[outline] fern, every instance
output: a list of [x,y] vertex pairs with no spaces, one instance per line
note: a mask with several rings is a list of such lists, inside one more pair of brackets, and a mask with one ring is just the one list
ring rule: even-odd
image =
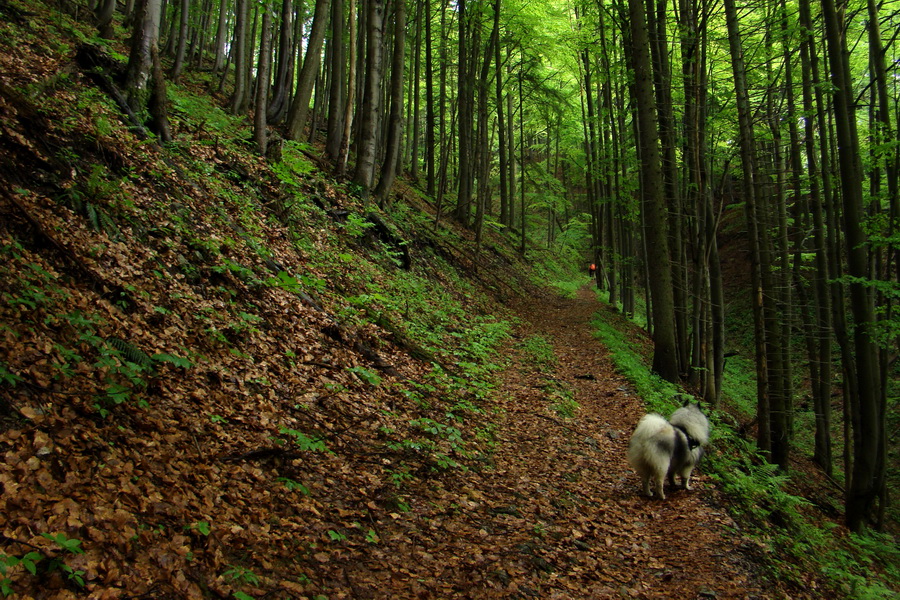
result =
[[89,222],[92,228],[97,231],[101,231],[102,227],[98,216],[98,212],[96,208],[93,203],[87,202],[85,207],[85,211]]
[[128,342],[114,337],[106,339],[107,344],[116,351],[127,361],[145,369],[151,369],[154,363],[151,357],[136,346]]

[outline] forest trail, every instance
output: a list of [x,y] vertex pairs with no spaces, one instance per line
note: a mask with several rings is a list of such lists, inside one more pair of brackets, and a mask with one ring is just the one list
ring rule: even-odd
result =
[[[602,306],[587,286],[573,299],[551,297],[522,299],[513,308],[523,319],[516,348],[529,336],[541,336],[553,345],[558,361],[550,367],[539,365],[519,351],[503,375],[499,396],[504,415],[499,421],[495,468],[483,471],[462,489],[471,488],[455,521],[437,525],[452,534],[430,552],[436,555],[449,551],[442,580],[448,583],[448,595],[472,598],[773,598],[755,575],[738,536],[728,533],[733,523],[701,467],[693,491],[674,491],[664,503],[640,496],[640,481],[625,459],[630,433],[643,412],[641,399],[631,394],[624,378],[617,373],[602,345],[592,335],[591,318]],[[569,391],[579,407],[571,419],[549,408],[554,403],[552,390]]]

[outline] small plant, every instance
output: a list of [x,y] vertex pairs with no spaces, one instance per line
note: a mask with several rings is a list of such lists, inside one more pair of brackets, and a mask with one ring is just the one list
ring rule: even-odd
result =
[[285,477],[279,477],[275,480],[280,482],[290,491],[298,491],[305,495],[309,495],[310,491],[307,487],[300,483],[289,478]]
[[347,216],[346,222],[344,224],[345,231],[352,237],[362,237],[368,229],[374,227],[374,224],[354,212],[350,212]]
[[579,406],[574,397],[574,393],[570,388],[559,382],[551,381],[547,383],[547,387],[551,400],[550,408],[561,417],[566,418],[575,418]]
[[4,596],[8,596],[12,594],[14,590],[11,586],[11,579],[7,576],[10,570],[20,565],[33,576],[37,576],[37,564],[45,558],[41,553],[33,551],[19,557],[0,554],[0,591]]
[[364,382],[376,387],[382,383],[382,378],[376,373],[364,367],[357,366],[346,369],[355,375]]
[[185,527],[187,529],[194,530],[205,536],[209,536],[211,532],[211,527],[209,522],[205,521],[199,521]]
[[5,384],[14,387],[15,385],[23,380],[21,377],[9,371],[5,363],[0,362],[0,384]]
[[77,539],[70,539],[65,534],[61,533],[54,535],[47,533],[43,533],[42,536],[43,537],[54,542],[62,549],[73,554],[81,554],[84,552],[81,548],[81,541]]
[[414,477],[404,468],[396,470],[387,470],[387,471],[394,486],[399,490],[407,481],[411,481]]
[[229,565],[229,568],[223,572],[222,576],[230,581],[230,582],[242,585],[245,584],[254,585],[258,585],[259,579],[257,575],[251,571],[243,567],[235,565]]
[[341,542],[346,540],[348,538],[345,534],[338,532],[334,530],[328,530],[327,534],[331,541],[336,542]]
[[[21,567],[33,576],[38,576],[38,567],[39,563],[46,561],[44,572],[48,574],[56,571],[60,571],[65,574],[67,579],[80,588],[84,587],[84,571],[74,569],[65,563],[63,558],[58,556],[49,557],[38,551],[31,551],[21,556],[13,556],[0,553],[0,593],[7,597],[13,593],[12,582],[9,571],[17,567]],[[73,554],[82,554],[81,540],[68,538],[65,534],[61,533],[56,534],[42,533],[41,536],[55,543],[61,551]]]
[[287,435],[293,438],[294,442],[302,451],[321,452],[329,452],[322,437],[311,437],[302,432],[282,426],[280,429],[280,433]]

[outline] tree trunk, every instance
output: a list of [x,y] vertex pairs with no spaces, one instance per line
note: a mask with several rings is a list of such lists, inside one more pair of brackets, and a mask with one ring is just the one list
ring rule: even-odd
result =
[[689,370],[688,313],[686,263],[682,227],[683,208],[678,185],[675,130],[672,104],[671,77],[666,29],[667,7],[665,0],[646,0],[648,25],[657,111],[660,161],[664,185],[663,197],[665,202],[671,266],[672,287],[675,316],[676,348],[679,373],[685,373]]
[[826,33],[826,41],[834,88],[834,105],[840,167],[844,230],[846,235],[848,275],[852,278],[850,285],[851,311],[854,320],[853,339],[856,356],[857,397],[851,399],[851,412],[853,423],[854,460],[852,478],[847,488],[846,509],[847,526],[854,532],[860,532],[872,515],[875,501],[882,491],[875,484],[884,480],[880,471],[885,466],[879,459],[884,427],[881,409],[880,375],[877,348],[872,337],[872,328],[876,321],[873,297],[865,283],[868,278],[868,240],[861,226],[863,211],[862,169],[846,42],[833,0],[822,0],[822,10]]
[[98,29],[98,36],[105,39],[112,39],[114,34],[113,29],[113,19],[117,4],[116,0],[102,0],[98,2],[94,12],[95,19]]
[[644,8],[642,0],[628,0],[630,29],[633,46],[633,58],[635,73],[635,99],[637,107],[637,124],[640,134],[639,152],[643,187],[642,211],[646,222],[647,256],[653,302],[654,351],[653,368],[664,380],[675,382],[679,378],[675,328],[675,313],[665,208],[664,188],[665,184],[660,160],[658,135],[650,56],[650,44],[647,31]]
[[293,23],[293,13],[292,0],[283,0],[280,15],[279,37],[277,52],[278,57],[272,89],[268,102],[267,115],[267,121],[274,124],[281,123],[287,111],[289,88],[293,73],[294,56]]
[[339,175],[343,176],[346,172],[353,121],[353,109],[356,97],[357,48],[356,5],[356,0],[349,0],[349,36],[348,45],[349,55],[348,60],[347,95],[344,106],[343,127],[340,149],[337,161]]
[[215,57],[213,70],[216,74],[225,68],[226,51],[225,50],[227,35],[227,23],[229,0],[221,0],[219,7],[219,11],[215,45]]
[[480,250],[482,239],[482,233],[484,218],[490,192],[490,181],[489,176],[493,153],[489,151],[490,147],[488,132],[488,111],[490,66],[495,54],[494,49],[498,43],[499,33],[499,16],[500,0],[497,1],[494,6],[493,24],[488,44],[482,59],[482,66],[478,81],[478,146],[476,150],[478,171],[478,184],[475,222],[476,246],[476,252]]
[[765,452],[771,451],[771,433],[768,361],[766,347],[766,330],[764,316],[764,298],[765,294],[761,272],[765,268],[761,256],[759,222],[756,203],[755,164],[755,145],[751,112],[747,93],[746,76],[736,10],[734,0],[725,0],[725,9],[740,132],[739,139],[742,168],[742,190],[744,196],[751,264],[751,300],[753,312],[757,387],[757,405],[758,423],[757,446]]
[[457,203],[454,213],[455,219],[464,226],[468,226],[469,221],[474,175],[472,168],[473,148],[472,138],[474,114],[473,104],[474,100],[473,74],[469,61],[472,42],[469,34],[475,27],[467,9],[467,0],[458,0],[459,9],[458,70],[458,144],[459,170]]
[[127,67],[125,88],[129,105],[133,111],[139,112],[146,106],[149,92],[148,88],[152,74],[153,65],[152,50],[157,44],[159,31],[161,0],[141,0],[138,5],[133,31],[131,48]]
[[328,41],[330,62],[329,69],[329,99],[326,144],[326,155],[333,160],[337,160],[340,153],[340,147],[343,129],[344,105],[344,92],[346,84],[344,73],[344,24],[343,20],[344,4],[343,0],[332,0],[331,21],[331,37]]
[[420,102],[422,27],[422,3],[416,3],[415,24],[415,35],[412,86],[412,133],[410,143],[410,167],[409,174],[411,181],[418,183],[420,166],[419,151],[421,109]]
[[270,1],[266,0],[262,7],[263,13],[261,38],[258,65],[258,82],[256,92],[254,116],[254,138],[259,154],[265,156],[267,148],[267,102],[271,65],[271,38],[272,18]]
[[295,95],[289,110],[286,133],[286,139],[296,140],[301,139],[309,111],[309,104],[314,84],[318,73],[321,56],[321,52],[325,34],[330,4],[330,0],[316,0],[315,8],[311,30],[303,63],[298,79]]
[[404,89],[405,46],[406,16],[406,0],[395,0],[396,6],[394,29],[394,45],[391,69],[390,102],[386,150],[386,157],[381,169],[381,176],[375,191],[375,196],[379,206],[383,207],[387,200],[397,172],[400,154],[402,131],[402,116]]
[[[509,217],[510,201],[507,182],[508,171],[506,117],[504,110],[503,80],[502,75],[503,71],[501,46],[498,42],[494,47],[495,73],[495,87],[498,130],[499,172],[500,207],[499,222],[508,225]],[[499,18],[501,4],[501,0],[495,0],[494,10],[495,18]]]
[[383,36],[384,0],[368,0],[368,10],[366,26],[366,70],[357,155],[357,161],[353,181],[362,189],[364,197],[368,197],[372,185],[375,168],[378,121],[378,114],[382,76],[382,59],[381,48]]
[[184,67],[188,34],[188,30],[190,11],[190,0],[181,0],[179,28],[177,47],[175,58],[171,71],[171,77],[174,82],[178,82]]
[[230,105],[232,114],[240,114],[246,105],[249,94],[249,73],[247,57],[247,34],[248,0],[236,0],[236,10],[233,48],[235,69],[235,86]]
[[434,86],[433,75],[434,68],[433,59],[432,20],[432,0],[426,0],[425,5],[425,76],[426,94],[425,153],[426,183],[426,193],[430,198],[435,198],[435,163],[436,159],[435,152],[436,145],[435,134]]

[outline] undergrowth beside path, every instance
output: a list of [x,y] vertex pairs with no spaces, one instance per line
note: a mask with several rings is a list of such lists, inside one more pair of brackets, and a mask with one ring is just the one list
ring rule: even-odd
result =
[[[798,597],[798,590],[819,590],[812,597],[835,593],[847,598],[872,600],[897,597],[891,586],[900,581],[897,564],[900,553],[890,538],[873,533],[862,536],[851,534],[838,524],[825,517],[806,499],[792,493],[791,478],[823,478],[814,465],[807,465],[797,456],[794,462],[812,473],[800,470],[787,474],[782,473],[758,453],[753,442],[740,435],[735,426],[735,417],[726,412],[712,411],[712,443],[704,463],[728,510],[737,519],[731,531],[745,539],[746,549],[755,557],[759,567],[791,591],[786,597]],[[645,401],[649,410],[668,415],[677,404],[674,400],[677,388],[650,372],[648,356],[638,338],[645,334],[619,314],[605,309],[595,314],[593,321],[595,335],[610,352],[611,360]],[[748,375],[731,368],[724,381],[722,409],[741,415],[755,400],[755,382],[746,385]]]

